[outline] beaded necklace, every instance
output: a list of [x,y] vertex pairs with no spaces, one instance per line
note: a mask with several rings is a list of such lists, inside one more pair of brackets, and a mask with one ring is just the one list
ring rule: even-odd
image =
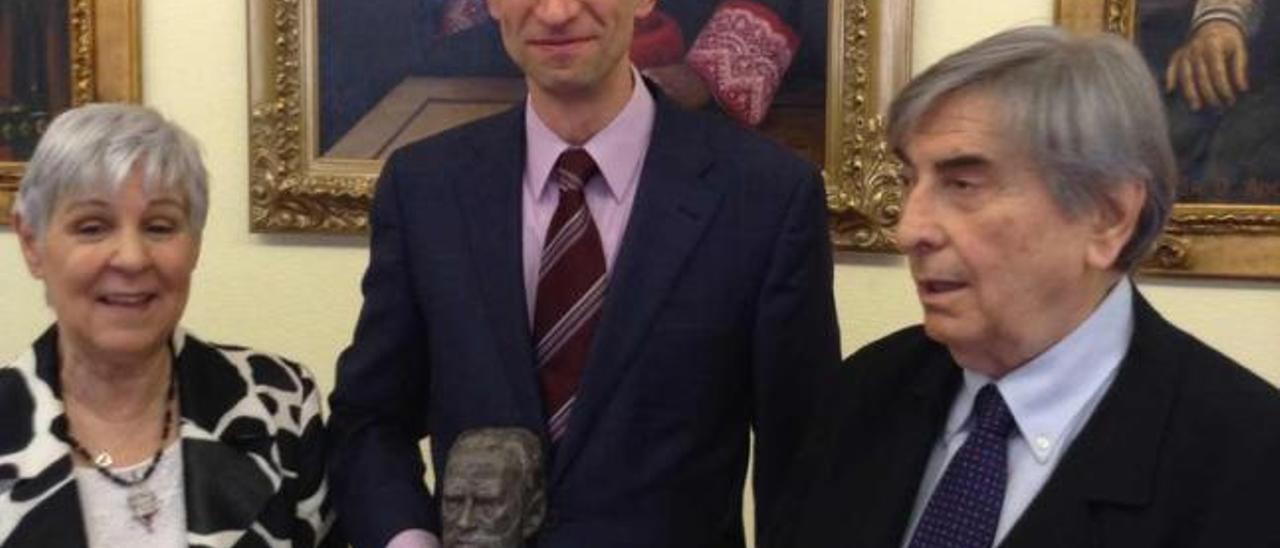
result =
[[153,532],[151,523],[160,509],[158,499],[154,491],[144,484],[152,476],[163,457],[166,442],[170,434],[173,404],[175,400],[177,380],[174,371],[176,364],[176,360],[171,362],[167,394],[159,447],[142,473],[131,477],[124,477],[112,472],[109,467],[115,462],[105,449],[93,457],[69,431],[65,433],[74,451],[92,464],[95,470],[112,483],[128,490],[127,501],[133,519],[142,525],[149,533]]

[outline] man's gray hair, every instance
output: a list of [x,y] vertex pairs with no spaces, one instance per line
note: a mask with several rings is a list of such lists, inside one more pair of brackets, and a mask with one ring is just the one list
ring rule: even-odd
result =
[[1119,185],[1140,181],[1146,188],[1146,199],[1133,234],[1119,254],[1113,268],[1131,271],[1157,240],[1175,200],[1177,169],[1168,134],[1163,104],[1149,67],[1136,49],[1124,39],[1113,35],[1077,36],[1055,27],[1026,27],[999,33],[944,58],[910,82],[892,103],[889,113],[889,144],[900,153],[914,130],[940,101],[960,91],[976,91],[993,99],[1001,108],[1008,140],[1024,144],[1062,211],[1071,216],[1111,205],[1111,191]]
[[193,231],[198,238],[207,219],[208,205],[207,172],[202,162],[198,144],[188,133],[150,108],[137,105],[104,103],[87,105],[68,110],[54,119],[40,140],[26,168],[13,209],[38,238],[42,238],[58,201],[67,196],[116,192],[135,172],[140,175],[145,192],[174,190],[184,197]]

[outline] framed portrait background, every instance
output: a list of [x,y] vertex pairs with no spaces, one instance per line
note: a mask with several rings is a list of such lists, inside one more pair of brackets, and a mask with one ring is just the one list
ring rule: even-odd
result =
[[[483,0],[368,0],[358,3],[335,0],[248,0],[250,93],[250,225],[257,232],[359,232],[367,229],[367,211],[376,177],[387,154],[403,144],[510,107],[524,98],[523,78],[502,49],[496,27],[483,11]],[[798,43],[784,76],[763,117],[748,124],[824,168],[834,220],[833,237],[838,245],[860,249],[888,249],[888,228],[895,217],[896,172],[883,144],[880,101],[907,78],[911,1],[894,0],[724,0],[728,3],[766,5],[795,33]],[[639,22],[631,60],[669,93],[660,70],[673,63],[700,37],[699,30],[711,9],[722,3],[702,0],[664,0],[658,7],[675,23],[664,27]],[[475,20],[464,26],[450,20],[452,6],[470,4]],[[718,110],[710,100],[707,109]]]
[[[1266,0],[1058,0],[1056,14],[1059,24],[1079,32],[1112,32],[1132,39],[1147,60],[1164,94],[1172,141],[1179,165],[1178,203],[1155,252],[1145,266],[1145,272],[1172,275],[1280,279],[1280,9],[1262,9]],[[1222,61],[1220,78],[1199,68],[1216,66]]]
[[10,212],[26,160],[51,119],[66,108],[96,101],[116,101],[135,102],[141,98],[138,23],[138,0],[7,0],[0,3],[0,224],[8,224]]

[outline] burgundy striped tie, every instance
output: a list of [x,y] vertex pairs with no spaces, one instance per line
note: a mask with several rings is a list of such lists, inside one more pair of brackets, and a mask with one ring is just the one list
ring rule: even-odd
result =
[[606,268],[600,236],[584,199],[583,187],[598,172],[595,163],[585,149],[567,149],[557,160],[552,176],[560,191],[559,203],[551,221],[543,248],[535,303],[534,324],[538,370],[551,440],[558,442],[567,429],[581,375],[585,365],[595,326],[599,318],[607,280]]

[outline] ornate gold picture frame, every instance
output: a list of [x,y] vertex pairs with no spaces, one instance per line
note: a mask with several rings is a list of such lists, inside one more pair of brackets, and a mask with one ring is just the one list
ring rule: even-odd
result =
[[827,132],[828,152],[825,173],[833,244],[839,249],[881,252],[894,251],[893,227],[899,218],[901,198],[900,164],[886,144],[884,113],[892,96],[911,76],[910,53],[913,8],[911,0],[832,0],[830,67]]
[[[67,2],[70,67],[70,97],[72,105],[101,101],[137,102],[141,96],[138,0],[56,0]],[[24,162],[0,162],[0,224],[8,224],[11,207],[24,169]]]
[[[1201,199],[1194,203],[1178,203],[1153,256],[1146,265],[1143,272],[1169,275],[1267,279],[1280,279],[1280,180],[1264,180],[1259,183],[1270,192],[1261,199],[1252,199],[1247,203],[1238,203],[1225,199],[1218,202]],[[1143,26],[1144,18],[1154,14],[1142,12],[1141,0],[1057,0],[1056,18],[1060,25],[1081,32],[1112,32],[1134,39]],[[1189,1],[1181,9],[1185,14],[1172,13],[1172,20],[1188,19],[1195,2]],[[1150,59],[1161,59],[1160,54],[1151,50],[1140,39],[1139,44]],[[1203,181],[1188,180],[1183,185],[1207,185]],[[1190,34],[1186,28],[1176,31],[1180,39]],[[1280,33],[1280,28],[1271,28],[1269,32]],[[1152,25],[1147,27],[1153,33],[1157,32]]]
[[[250,226],[254,232],[362,232],[367,226],[367,210],[381,161],[329,157],[319,153],[317,41],[318,22],[316,0],[249,0],[248,4],[250,92]],[[836,0],[829,5],[825,127],[823,158],[835,225],[832,238],[841,247],[861,249],[888,249],[888,228],[896,217],[896,169],[884,146],[880,118],[881,100],[909,76],[910,0]]]

